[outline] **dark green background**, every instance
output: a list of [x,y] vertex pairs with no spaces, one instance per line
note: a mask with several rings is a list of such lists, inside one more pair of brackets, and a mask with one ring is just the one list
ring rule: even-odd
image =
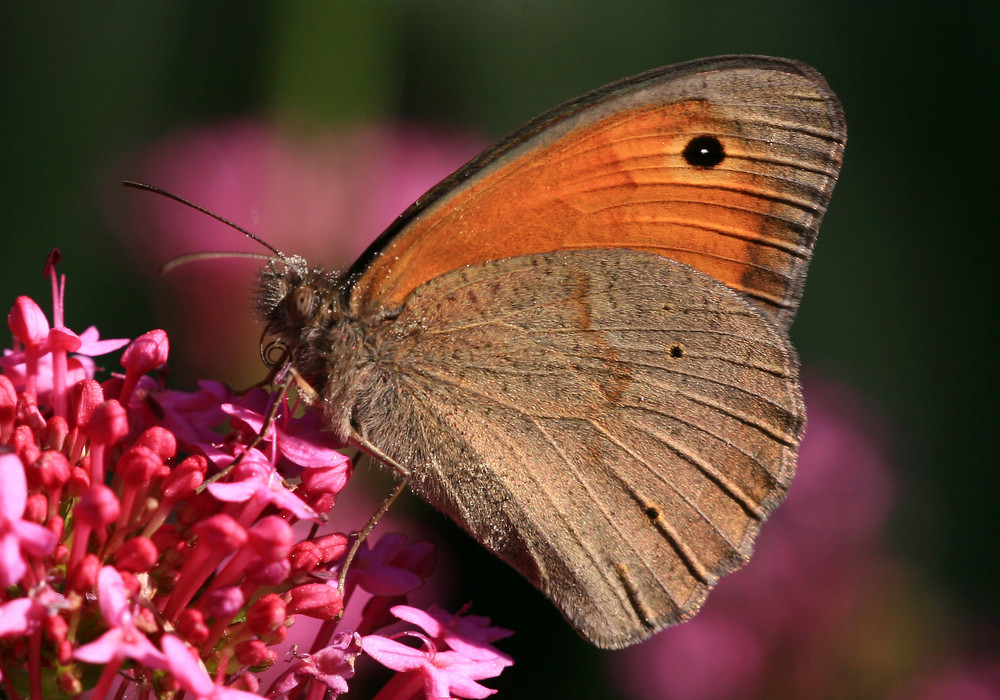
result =
[[[997,619],[998,432],[994,390],[999,177],[998,5],[994,3],[843,3],[790,0],[670,2],[375,0],[368,2],[139,2],[51,4],[5,3],[0,13],[2,68],[0,215],[0,304],[23,292],[46,299],[40,266],[49,248],[61,245],[72,286],[68,325],[78,329],[95,322],[107,337],[134,336],[152,324],[151,290],[129,266],[101,214],[100,192],[127,175],[110,167],[118,159],[177,129],[233,116],[288,114],[309,125],[336,125],[400,117],[500,136],[546,108],[610,80],[652,67],[718,53],[759,53],[797,58],[820,68],[844,104],[850,131],[845,166],[822,232],[793,337],[806,367],[853,384],[887,417],[900,496],[893,523],[893,545],[962,616]],[[577,641],[533,591],[484,557],[473,568],[502,583],[506,595],[476,606],[521,632],[509,643],[518,662],[496,685],[512,698],[554,692],[556,696],[604,697],[598,653]],[[529,619],[558,629],[544,638],[523,630]]]

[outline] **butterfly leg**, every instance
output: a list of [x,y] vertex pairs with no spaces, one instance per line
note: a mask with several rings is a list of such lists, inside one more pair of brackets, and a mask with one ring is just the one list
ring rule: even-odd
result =
[[347,574],[348,570],[362,543],[370,534],[380,520],[407,486],[409,481],[409,472],[373,445],[356,435],[355,438],[366,453],[392,468],[401,476],[393,489],[361,530],[356,533],[352,545],[345,558],[341,568],[338,584],[338,591],[343,596]]

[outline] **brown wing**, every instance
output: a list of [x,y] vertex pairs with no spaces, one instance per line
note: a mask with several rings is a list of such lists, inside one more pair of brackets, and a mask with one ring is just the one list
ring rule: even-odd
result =
[[780,333],[732,291],[687,266],[656,255],[626,251],[569,251],[490,262],[446,274],[415,290],[399,316],[369,336],[378,357],[353,414],[358,443],[372,445],[411,472],[411,487],[548,594],[579,633],[601,647],[624,647],[695,613],[716,579],[746,561],[761,522],[782,498],[791,479],[804,419],[793,358]]
[[[361,257],[351,272],[350,309],[361,318],[381,308],[397,309],[409,293],[425,281],[466,265],[525,254],[569,249],[626,248],[657,253],[688,264],[753,299],[778,326],[786,329],[794,317],[815,238],[840,166],[846,130],[838,101],[819,74],[798,62],[760,57],[720,57],[659,69],[608,85],[539,117],[464,167],[417,202]],[[713,167],[691,156],[692,140],[706,137],[718,139],[725,157]]]

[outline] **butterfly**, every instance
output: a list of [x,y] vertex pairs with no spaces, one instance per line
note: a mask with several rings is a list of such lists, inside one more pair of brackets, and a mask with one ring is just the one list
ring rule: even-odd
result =
[[791,482],[805,421],[796,356],[788,338],[818,231],[841,165],[847,131],[840,103],[817,71],[796,61],[754,56],[722,56],[656,69],[605,86],[544,113],[472,160],[415,202],[343,273],[311,266],[299,257],[279,256],[261,271],[257,306],[268,333],[287,349],[292,368],[312,388],[328,429],[408,479],[409,487],[543,591],[582,636],[599,647],[622,648],[695,614],[718,579],[747,562],[761,524],[782,500]]

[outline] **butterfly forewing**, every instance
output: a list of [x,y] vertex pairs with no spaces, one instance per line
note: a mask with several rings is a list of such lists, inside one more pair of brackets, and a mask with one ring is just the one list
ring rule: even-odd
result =
[[734,292],[689,267],[658,255],[624,251],[566,251],[488,262],[442,275],[412,292],[398,318],[369,330],[378,364],[358,394],[354,416],[359,444],[372,444],[410,472],[412,487],[543,590],[581,634],[600,646],[623,647],[694,613],[717,578],[745,562],[760,523],[781,498],[790,481],[804,417],[792,354],[778,332]]
[[[779,327],[787,327],[794,316],[817,230],[839,170],[846,133],[839,103],[816,71],[792,61],[757,57],[722,57],[656,70],[604,87],[536,119],[470,163],[415,204],[369,250],[352,270],[351,309],[364,316],[379,308],[398,308],[410,292],[427,280],[469,263],[563,249],[625,248],[654,252],[688,264],[751,298]],[[699,159],[696,146],[714,139],[721,149],[721,161]]]

